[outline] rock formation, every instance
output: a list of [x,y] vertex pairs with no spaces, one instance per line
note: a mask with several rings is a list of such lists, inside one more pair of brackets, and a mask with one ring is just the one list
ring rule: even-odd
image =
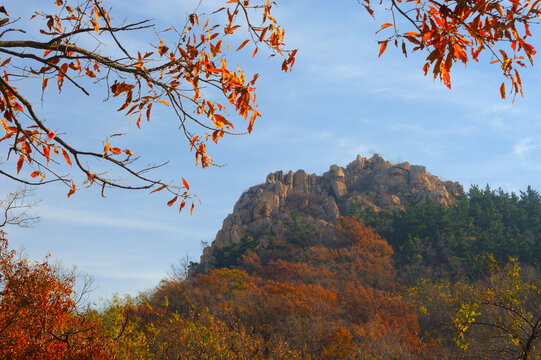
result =
[[238,242],[247,235],[259,240],[281,228],[284,221],[295,211],[299,212],[312,218],[323,228],[343,215],[348,215],[354,207],[360,210],[367,206],[372,206],[377,210],[381,209],[392,210],[403,207],[408,199],[422,199],[429,198],[436,202],[450,207],[461,189],[457,182],[443,181],[428,173],[424,166],[411,165],[407,162],[394,165],[376,154],[369,158],[358,157],[344,168],[333,164],[329,170],[321,176],[314,174],[309,175],[303,170],[285,173],[281,171],[269,174],[263,184],[254,186],[241,195],[234,207],[233,213],[227,216],[212,245],[204,249],[198,271],[206,272],[212,267],[213,253],[214,249]]

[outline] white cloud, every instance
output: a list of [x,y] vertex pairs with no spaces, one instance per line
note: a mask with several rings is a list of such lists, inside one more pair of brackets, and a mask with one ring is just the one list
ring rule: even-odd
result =
[[539,144],[532,143],[532,139],[530,138],[524,138],[517,142],[513,147],[513,154],[521,156],[526,154],[530,152],[535,149],[540,148]]
[[180,226],[158,221],[147,220],[140,218],[130,218],[119,216],[109,216],[101,214],[97,212],[71,209],[64,209],[42,206],[40,212],[44,220],[53,220],[78,226],[114,228],[132,230],[139,230],[147,232],[169,233],[186,235],[188,231],[190,236],[204,236],[208,235],[206,231],[191,230]]

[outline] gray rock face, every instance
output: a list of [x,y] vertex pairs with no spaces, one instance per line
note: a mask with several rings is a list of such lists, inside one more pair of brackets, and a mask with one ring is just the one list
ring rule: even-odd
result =
[[242,195],[235,205],[232,213],[227,216],[212,245],[203,251],[198,271],[206,272],[210,270],[213,257],[213,249],[222,247],[232,243],[238,243],[246,234],[257,240],[283,227],[284,220],[295,211],[306,214],[317,220],[317,224],[324,226],[331,224],[341,216],[349,213],[354,205],[361,209],[367,206],[373,206],[376,210],[382,209],[392,210],[402,208],[409,198],[417,199],[430,198],[437,203],[450,207],[461,189],[457,182],[443,181],[428,173],[424,166],[411,165],[407,162],[393,165],[376,154],[369,158],[358,157],[344,168],[333,164],[329,170],[321,176],[307,174],[304,170],[290,171],[285,174],[281,171],[269,174],[264,183],[252,187]]

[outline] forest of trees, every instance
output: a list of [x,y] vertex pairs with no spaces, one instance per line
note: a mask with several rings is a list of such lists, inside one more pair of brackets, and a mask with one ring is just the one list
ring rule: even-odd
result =
[[[229,245],[217,250],[215,268],[206,274],[192,272],[188,277],[178,276],[165,279],[156,287],[135,297],[114,298],[101,310],[77,307],[73,290],[75,278],[44,262],[31,264],[9,249],[4,235],[0,249],[2,295],[0,303],[0,356],[8,359],[362,359],[538,359],[541,354],[541,283],[537,267],[541,198],[531,187],[517,195],[473,186],[453,207],[445,208],[430,201],[416,201],[393,213],[364,209],[359,216],[342,217],[321,236],[314,236],[310,218],[295,212],[288,221],[287,236],[275,235],[264,243],[246,236],[238,245]],[[365,221],[374,224],[375,228],[365,225]],[[374,228],[389,238],[381,237]]]
[[409,202],[403,210],[392,213],[387,211],[376,212],[371,208],[363,209],[359,214],[366,224],[375,228],[389,243],[395,250],[394,262],[406,279],[409,275],[414,280],[421,276],[436,279],[466,279],[475,280],[487,274],[486,270],[492,255],[500,265],[508,261],[510,257],[518,259],[523,264],[537,268],[541,262],[541,195],[530,187],[518,194],[492,189],[487,185],[484,189],[472,185],[467,194],[460,195],[454,207],[447,208],[430,201]]

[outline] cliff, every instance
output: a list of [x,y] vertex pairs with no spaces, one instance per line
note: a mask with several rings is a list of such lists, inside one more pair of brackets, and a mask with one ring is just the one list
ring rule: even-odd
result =
[[377,209],[393,210],[403,207],[408,199],[420,199],[429,198],[436,202],[450,207],[461,189],[457,182],[443,181],[427,172],[424,166],[411,165],[407,162],[393,165],[376,154],[370,158],[359,157],[344,168],[334,164],[321,177],[314,174],[308,174],[303,170],[285,173],[281,171],[269,174],[263,184],[254,186],[241,195],[234,207],[233,212],[226,217],[211,246],[204,249],[199,266],[198,271],[207,272],[212,266],[215,249],[240,242],[243,237],[250,236],[258,242],[264,242],[269,235],[283,234],[284,225],[295,211],[311,218],[317,229],[316,233],[324,233],[326,228],[341,216],[349,214],[355,208],[361,210],[368,205]]

